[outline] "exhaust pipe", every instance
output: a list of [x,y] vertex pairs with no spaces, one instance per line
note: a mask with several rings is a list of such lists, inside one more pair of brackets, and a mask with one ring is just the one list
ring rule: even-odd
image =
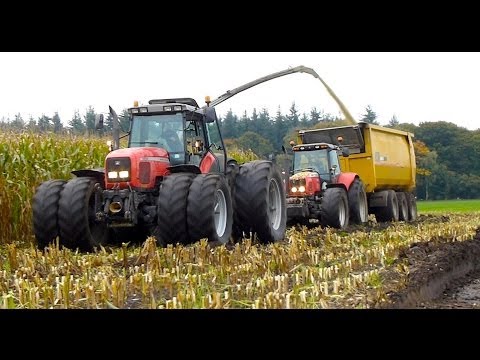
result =
[[115,202],[111,202],[111,204],[109,206],[109,211],[114,214],[120,212],[122,209],[122,203],[117,201]]

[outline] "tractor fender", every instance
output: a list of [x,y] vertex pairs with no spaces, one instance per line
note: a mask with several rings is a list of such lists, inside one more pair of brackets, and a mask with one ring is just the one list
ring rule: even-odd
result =
[[345,187],[347,191],[348,191],[350,187],[356,178],[358,178],[358,175],[355,173],[345,172],[347,173],[341,173],[338,178],[337,181],[338,184],[343,184]]
[[205,156],[203,158],[200,163],[200,167],[201,173],[217,172],[221,172],[220,171],[219,163],[217,159],[211,152],[207,152]]
[[103,168],[97,168],[93,169],[89,169],[75,170],[70,172],[77,177],[92,177],[96,179],[102,186],[104,189],[105,185],[105,169]]

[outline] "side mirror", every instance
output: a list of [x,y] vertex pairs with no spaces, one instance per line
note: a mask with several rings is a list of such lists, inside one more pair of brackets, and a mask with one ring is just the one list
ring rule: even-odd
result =
[[208,123],[212,123],[216,121],[217,119],[216,111],[214,107],[205,107],[204,110],[205,121]]
[[95,129],[100,130],[98,129],[103,129],[104,125],[104,118],[103,114],[96,114],[95,117]]

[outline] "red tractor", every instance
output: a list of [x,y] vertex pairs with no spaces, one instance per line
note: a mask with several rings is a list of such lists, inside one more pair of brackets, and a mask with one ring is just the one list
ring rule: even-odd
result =
[[341,172],[338,154],[340,153],[345,157],[349,156],[348,149],[327,143],[297,144],[292,147],[293,153],[293,170],[289,180],[287,198],[287,220],[289,224],[299,223],[305,225],[310,225],[310,219],[317,219],[322,225],[342,229],[346,228],[350,221],[361,225],[368,221],[368,205],[364,185],[357,173]]
[[[229,91],[210,103],[206,98],[206,105],[200,108],[195,100],[188,98],[150,100],[148,104],[128,109],[130,120],[128,148],[119,149],[119,132],[118,119],[114,110],[110,107],[114,128],[113,148],[106,158],[104,168],[71,171],[76,177],[68,181],[60,180],[48,180],[38,187],[33,199],[33,224],[38,247],[42,249],[58,237],[61,245],[69,248],[89,251],[98,246],[121,239],[125,241],[136,235],[155,235],[159,245],[182,243],[187,244],[206,237],[210,242],[226,244],[230,238],[239,239],[246,233],[255,234],[260,242],[267,243],[283,239],[286,227],[286,196],[280,172],[271,161],[259,160],[239,165],[227,155],[215,110],[215,106],[236,94],[260,83],[295,72],[315,73],[311,69],[300,66],[266,76]],[[103,128],[103,116],[98,116],[96,128]]]

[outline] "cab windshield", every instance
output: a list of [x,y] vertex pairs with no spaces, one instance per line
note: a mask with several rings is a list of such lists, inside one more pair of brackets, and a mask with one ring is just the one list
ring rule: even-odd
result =
[[184,131],[183,117],[182,113],[177,113],[175,114],[140,116],[135,116],[133,117],[129,143],[129,147],[143,147],[147,146],[163,148],[170,152],[184,152]]
[[305,171],[313,171],[317,172],[321,175],[329,175],[328,159],[328,155],[327,150],[314,150],[310,151],[295,151],[293,161],[294,173]]
[[132,125],[129,141],[129,147],[155,147],[162,148],[168,151],[170,155],[170,161],[172,165],[185,163],[184,121],[182,112],[174,114],[150,115],[139,115],[133,116]]

